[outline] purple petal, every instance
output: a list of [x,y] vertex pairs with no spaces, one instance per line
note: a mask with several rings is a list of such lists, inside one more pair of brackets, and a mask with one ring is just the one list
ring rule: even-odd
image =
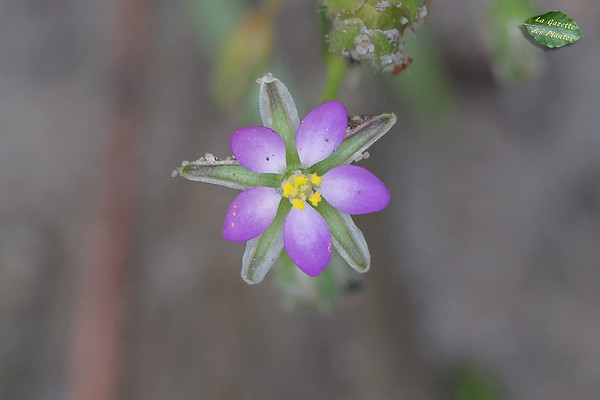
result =
[[332,238],[328,225],[320,214],[314,209],[307,205],[303,210],[292,208],[286,218],[284,225],[284,246],[289,256],[296,266],[305,273],[310,276],[317,276],[323,271],[329,262],[332,250]]
[[231,139],[231,148],[234,155],[238,160],[242,166],[256,173],[280,173],[284,171],[286,166],[286,154],[284,141],[276,132],[269,128],[260,126],[253,126],[239,129],[232,134]]
[[253,187],[243,191],[234,199],[229,208],[226,215],[223,228],[223,235],[226,239],[236,242],[246,241],[259,235],[269,227],[275,217],[281,197],[274,188],[258,187]]
[[374,175],[365,169],[352,165],[343,165],[334,168],[323,175],[323,180],[319,190],[323,197],[334,207],[340,211],[350,214],[364,214],[379,211],[388,205],[390,198],[390,194],[382,182]]
[[347,111],[343,104],[337,101],[329,101],[312,110],[304,119],[299,126],[296,138],[296,145],[302,166],[309,167],[331,155],[334,151],[342,142],[345,136],[347,124]]

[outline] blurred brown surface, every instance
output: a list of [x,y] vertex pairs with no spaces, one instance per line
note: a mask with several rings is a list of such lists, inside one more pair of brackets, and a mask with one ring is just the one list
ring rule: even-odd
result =
[[[156,1],[153,47],[148,49],[144,93],[143,131],[135,145],[138,161],[128,275],[125,281],[118,397],[124,399],[306,399],[421,399],[444,398],[438,388],[440,376],[455,364],[474,361],[491,370],[515,398],[549,400],[571,398],[595,400],[600,396],[600,151],[600,93],[597,1],[544,2],[544,9],[562,9],[576,19],[585,36],[578,44],[543,54],[548,66],[542,78],[522,86],[501,85],[490,75],[474,25],[456,22],[473,19],[484,12],[484,5],[470,0],[459,8],[449,2],[434,2],[429,25],[456,89],[452,119],[433,134],[408,118],[383,80],[353,71],[340,97],[352,114],[397,112],[400,122],[370,150],[371,157],[361,163],[382,178],[392,193],[392,204],[379,214],[355,218],[372,248],[372,270],[362,278],[362,287],[328,315],[308,307],[294,312],[285,311],[270,278],[256,288],[245,285],[239,276],[243,245],[226,242],[220,234],[222,219],[235,191],[171,178],[170,171],[184,159],[194,159],[209,151],[221,156],[229,155],[229,134],[241,124],[234,116],[219,113],[210,97],[211,60],[180,3]],[[106,142],[114,96],[112,38],[117,25],[119,2],[10,0],[0,3],[0,359],[0,399],[63,399],[66,392],[68,360],[74,341],[76,286],[81,282],[85,240],[93,223],[102,147]],[[319,97],[323,75],[313,3],[286,1],[279,14],[276,55],[286,62],[289,77],[283,77],[304,115]]]

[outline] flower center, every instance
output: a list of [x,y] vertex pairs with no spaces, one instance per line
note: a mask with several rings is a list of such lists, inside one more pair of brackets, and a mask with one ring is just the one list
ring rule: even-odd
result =
[[293,206],[294,207],[301,210],[305,208],[305,201],[309,201],[315,208],[322,199],[320,193],[314,188],[320,185],[323,179],[315,173],[307,175],[297,171],[282,183],[282,196],[288,198]]

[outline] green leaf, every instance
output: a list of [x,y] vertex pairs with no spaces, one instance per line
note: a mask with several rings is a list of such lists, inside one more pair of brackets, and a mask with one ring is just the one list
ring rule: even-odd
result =
[[367,272],[370,267],[370,255],[366,241],[361,231],[353,222],[349,215],[338,211],[323,199],[316,208],[323,217],[329,226],[332,234],[333,242],[334,247],[352,268],[361,273]]
[[575,42],[583,37],[576,23],[567,15],[559,11],[552,11],[541,15],[533,17],[523,23],[529,34],[538,42],[551,48],[564,46]]
[[262,281],[265,276],[277,260],[284,246],[283,237],[283,226],[285,219],[291,207],[291,203],[285,199],[281,199],[277,213],[272,223],[267,230],[257,237],[248,241],[246,247],[242,260],[242,268],[241,275],[244,281],[250,284],[256,284]]
[[300,165],[299,157],[295,145],[295,136],[300,123],[296,106],[294,101],[286,86],[278,79],[273,77],[270,73],[261,78],[257,81],[261,85],[259,95],[259,107],[261,116],[264,126],[271,128],[279,134],[285,142],[286,150],[286,158],[288,169],[299,169]]
[[309,168],[310,172],[316,173],[322,175],[334,167],[339,165],[348,164],[361,156],[363,152],[386,133],[396,123],[396,116],[393,114],[381,114],[381,115],[371,118],[360,125],[347,132],[346,137],[342,143],[331,156]]
[[183,162],[182,166],[173,171],[173,176],[180,175],[188,180],[214,184],[240,190],[250,187],[262,186],[267,187],[279,187],[282,180],[281,176],[276,174],[259,174],[248,170],[239,164],[237,160],[228,159],[220,161],[215,159],[213,155],[208,154],[204,157],[194,162]]

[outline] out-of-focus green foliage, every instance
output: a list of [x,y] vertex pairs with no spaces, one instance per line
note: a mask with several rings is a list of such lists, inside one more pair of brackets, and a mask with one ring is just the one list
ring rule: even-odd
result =
[[309,277],[302,273],[293,263],[286,252],[282,252],[280,257],[273,269],[275,284],[283,296],[282,301],[286,307],[297,307],[307,305],[316,306],[324,311],[329,311],[349,292],[354,291],[357,286],[358,278],[354,275],[340,255],[334,251],[330,262],[326,269],[319,276]]
[[271,55],[274,41],[274,19],[282,0],[264,0],[256,10],[246,11],[247,3],[241,0],[223,0],[215,1],[193,0],[184,0],[184,5],[192,19],[198,38],[213,64],[212,73],[212,93],[217,106],[224,112],[245,116],[251,115],[256,116],[255,93],[249,94],[255,87],[255,78],[263,75]]
[[445,68],[445,63],[429,30],[425,27],[416,34],[407,35],[407,45],[414,59],[413,66],[407,71],[398,76],[387,77],[387,81],[397,100],[404,108],[415,123],[429,131],[438,132],[437,127],[444,123],[453,115],[454,97],[455,90]]
[[371,0],[323,0],[323,6],[332,22],[329,36],[330,50],[351,60],[369,62],[377,70],[398,73],[410,62],[402,40],[406,32],[413,29],[422,23],[428,15],[430,1],[416,0],[387,0],[383,1]]
[[486,23],[480,27],[483,31],[491,61],[492,69],[497,78],[504,82],[518,83],[530,80],[540,75],[544,66],[541,57],[542,51],[527,40],[522,29],[522,22],[534,13],[533,6],[530,0],[496,0],[492,5],[488,18],[482,18]]
[[477,365],[468,364],[460,367],[450,373],[448,379],[450,393],[450,398],[456,400],[507,400],[501,384],[497,378]]
[[240,0],[221,0],[217,1],[195,0],[183,0],[183,5],[187,14],[193,23],[193,27],[202,46],[207,51],[214,54],[222,44],[227,35],[243,17],[245,12],[245,8]]
[[240,102],[249,88],[254,86],[256,76],[262,75],[272,52],[274,32],[274,17],[280,4],[280,0],[265,0],[259,10],[249,13],[228,35],[222,47],[215,67],[214,94],[217,105],[225,111],[232,111],[240,106]]

